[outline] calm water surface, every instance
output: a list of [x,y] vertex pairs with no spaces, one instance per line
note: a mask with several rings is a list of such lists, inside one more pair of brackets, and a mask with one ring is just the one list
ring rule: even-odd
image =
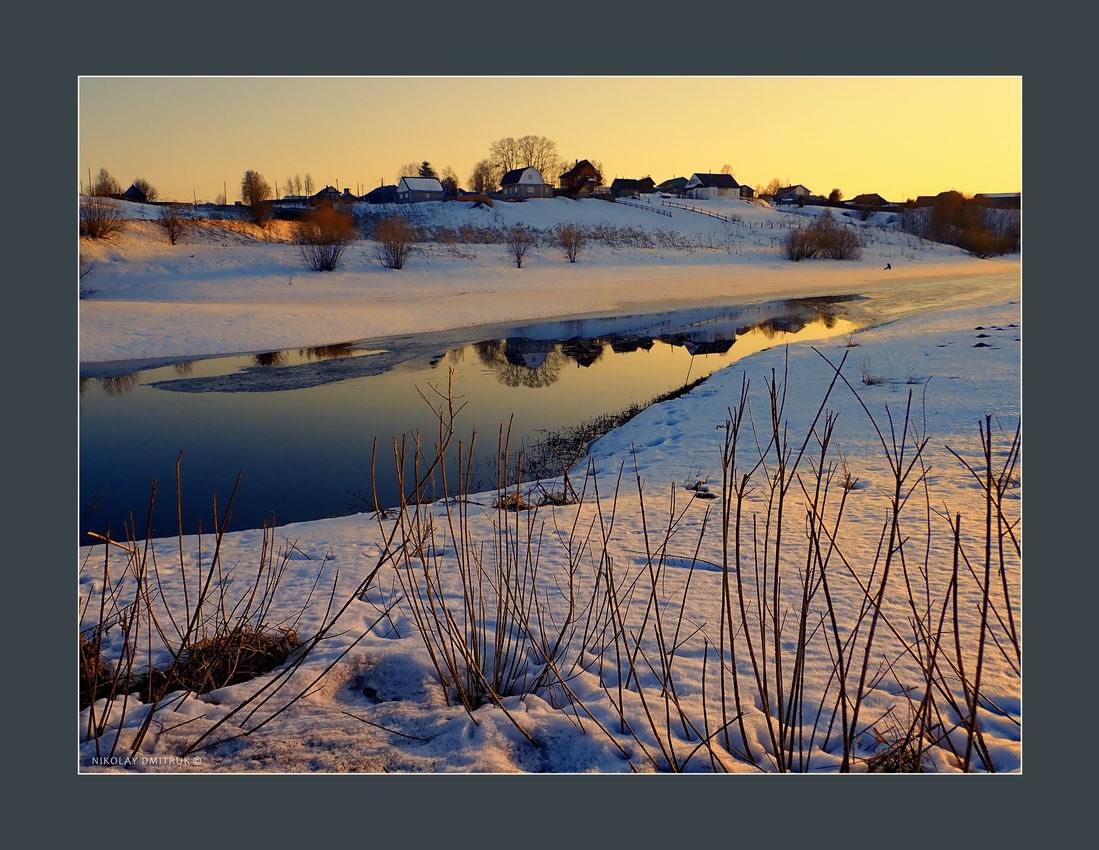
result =
[[787,342],[849,335],[858,327],[848,312],[851,297],[778,301],[736,308],[713,308],[494,327],[321,347],[214,358],[119,371],[95,367],[81,374],[80,529],[119,534],[132,512],[143,535],[151,482],[157,480],[159,495],[153,518],[154,536],[176,534],[175,464],[182,452],[183,522],[186,533],[213,527],[212,498],[223,506],[239,470],[243,473],[229,524],[234,529],[336,516],[368,508],[359,495],[371,493],[371,447],[376,438],[379,445],[379,502],[394,504],[399,491],[392,469],[392,437],[420,429],[428,440],[437,434],[437,421],[420,394],[445,393],[452,370],[454,393],[466,404],[457,423],[463,440],[476,430],[485,482],[493,481],[498,427],[514,414],[512,446],[531,445],[550,431],[643,401],[711,373],[748,354]]

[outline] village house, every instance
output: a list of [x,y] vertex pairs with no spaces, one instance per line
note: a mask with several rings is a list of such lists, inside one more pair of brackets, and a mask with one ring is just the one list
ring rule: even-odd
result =
[[809,198],[812,193],[808,188],[801,184],[795,184],[795,185],[784,187],[775,192],[774,201],[780,204],[787,204],[803,202]]
[[532,166],[522,168],[512,169],[504,174],[501,181],[501,193],[507,199],[545,198],[554,196],[552,186],[546,184],[540,172]]
[[363,196],[363,200],[368,203],[375,204],[397,203],[397,186],[392,184],[384,185],[375,188]]
[[327,186],[310,197],[310,200],[314,206],[326,205],[333,205],[339,201],[341,197],[340,191],[332,186]]
[[741,197],[741,186],[731,174],[694,173],[684,186],[687,197],[697,200],[707,200],[726,197]]
[[438,178],[413,177],[409,176],[401,178],[397,186],[397,203],[411,203],[425,201],[442,201],[445,197],[444,190]]
[[616,198],[652,193],[655,191],[655,183],[650,176],[638,179],[615,178],[610,185],[611,194]]
[[973,196],[973,201],[980,206],[1009,209],[1021,209],[1021,193],[1015,192],[1013,193],[979,193]]
[[596,187],[602,184],[602,176],[598,169],[587,159],[574,162],[574,166],[559,176],[560,193],[577,197],[585,197],[593,194]]
[[133,184],[129,188],[118,197],[122,200],[140,203],[147,203],[147,198],[146,193]]
[[864,193],[856,196],[846,202],[849,206],[888,206],[891,204],[877,193]]
[[688,181],[686,177],[675,177],[664,181],[656,187],[659,192],[679,197],[682,197],[685,193]]

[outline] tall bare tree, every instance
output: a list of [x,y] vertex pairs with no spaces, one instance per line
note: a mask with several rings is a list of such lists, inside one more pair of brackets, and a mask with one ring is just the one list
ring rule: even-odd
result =
[[470,176],[470,187],[473,192],[484,194],[495,192],[497,188],[497,182],[495,178],[495,167],[489,159],[483,159],[476,164]]
[[304,194],[311,195],[315,192],[315,184],[310,173],[306,173],[304,179]]
[[111,175],[107,169],[101,168],[90,190],[91,195],[101,197],[120,194],[121,188],[117,180]]
[[241,183],[241,196],[242,202],[250,206],[257,206],[271,197],[271,187],[258,171],[250,169],[244,172]]
[[419,176],[420,172],[420,163],[410,162],[400,166],[397,175],[398,179],[402,177],[412,177]]
[[526,135],[517,139],[513,137],[506,137],[496,140],[490,145],[488,161],[493,165],[495,178],[498,182],[506,172],[517,168],[531,166],[535,167],[549,183],[556,178],[561,164],[561,160],[555,142],[545,136],[533,135]]

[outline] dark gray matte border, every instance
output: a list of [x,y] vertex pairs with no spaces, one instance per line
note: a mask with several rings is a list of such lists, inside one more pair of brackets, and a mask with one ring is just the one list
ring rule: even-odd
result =
[[[7,157],[22,215],[3,232],[12,272],[6,277],[5,326],[15,343],[7,349],[17,392],[9,396],[5,497],[9,618],[6,624],[17,669],[6,671],[6,687],[24,691],[8,702],[31,718],[8,729],[7,774],[21,788],[47,796],[49,809],[36,823],[38,840],[67,825],[78,839],[225,842],[234,824],[256,838],[270,830],[284,847],[297,835],[327,844],[338,827],[366,843],[423,842],[436,830],[450,833],[447,845],[547,838],[584,847],[639,830],[651,841],[670,838],[690,844],[718,828],[728,843],[766,833],[784,844],[798,832],[887,845],[907,836],[958,847],[969,833],[985,842],[1012,836],[1029,815],[1051,823],[1041,811],[1090,779],[1070,772],[1091,765],[1073,721],[1071,682],[1089,674],[1059,645],[1073,612],[1054,584],[1086,568],[1063,524],[1083,511],[1064,507],[1059,399],[1082,378],[1065,367],[1064,293],[1083,298],[1078,282],[1093,277],[1060,250],[1071,223],[1051,205],[1056,190],[1089,174],[1091,161],[1066,166],[1066,118],[1086,109],[1079,74],[1058,66],[1073,52],[1072,31],[1086,25],[1060,14],[1015,12],[1005,2],[978,8],[958,3],[906,6],[783,3],[659,8],[647,20],[636,3],[605,13],[591,4],[540,9],[537,20],[551,34],[575,20],[591,35],[564,41],[548,36],[546,49],[511,51],[507,33],[525,15],[515,3],[492,9],[423,2],[389,11],[359,3],[351,11],[296,4],[281,15],[271,3],[249,10],[226,3],[173,6],[115,3],[83,13],[44,3],[31,12],[8,10],[5,87],[10,92],[8,139],[18,147]],[[77,778],[73,748],[73,552],[66,522],[76,505],[76,254],[74,186],[77,80],[77,74],[536,74],[926,74],[1024,74],[1026,165],[1026,521],[1026,739],[1023,778],[757,778],[471,777]],[[410,55],[392,35],[426,26],[460,49]],[[656,51],[644,46],[688,35],[703,48]]]

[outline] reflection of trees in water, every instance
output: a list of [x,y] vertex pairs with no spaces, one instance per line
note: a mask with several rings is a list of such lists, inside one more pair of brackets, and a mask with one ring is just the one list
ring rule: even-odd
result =
[[137,384],[139,372],[132,372],[119,375],[102,377],[98,379],[101,387],[108,396],[118,396],[132,391]]
[[339,343],[334,344],[309,347],[299,349],[299,355],[309,360],[325,360],[345,358],[353,356],[357,351],[351,343]]
[[190,375],[192,373],[194,365],[194,361],[187,360],[189,361],[182,361],[172,364],[177,375],[184,376]]
[[253,357],[255,364],[262,367],[277,367],[285,364],[287,357],[286,351],[269,351],[255,354]]
[[513,387],[521,386],[535,388],[549,386],[558,380],[566,358],[561,349],[561,345],[541,343],[533,344],[527,348],[519,341],[513,341],[510,345],[504,340],[489,340],[475,343],[472,347],[481,363],[493,372],[498,381],[506,386]]
[[83,395],[88,384],[89,378],[85,376],[79,376],[79,391],[80,395]]

